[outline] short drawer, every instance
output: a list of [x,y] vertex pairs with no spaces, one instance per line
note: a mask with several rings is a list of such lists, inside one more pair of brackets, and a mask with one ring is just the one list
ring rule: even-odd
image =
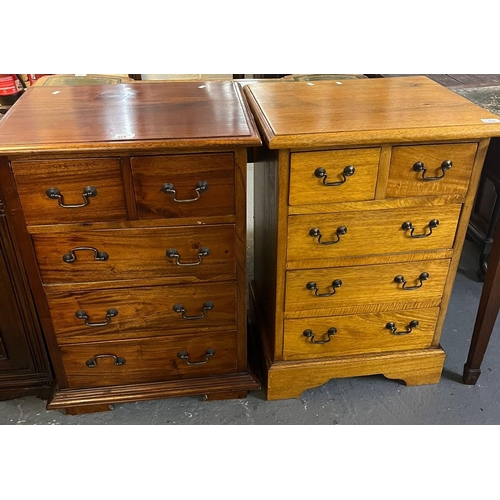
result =
[[236,372],[237,366],[236,332],[220,332],[179,338],[159,337],[145,339],[64,345],[59,348],[66,376],[70,388],[100,387],[127,384],[156,382],[180,379],[189,379]]
[[290,360],[318,358],[421,349],[430,348],[440,308],[429,308],[392,312],[300,319],[285,320],[284,349],[284,360]]
[[66,159],[31,161],[13,161],[12,166],[24,215],[28,225],[35,225],[57,223],[90,222],[117,220],[127,220],[127,213],[120,160],[116,158],[94,158],[80,160]]
[[404,303],[406,308],[419,306],[419,302],[431,299],[441,300],[450,262],[448,259],[423,261],[386,264],[292,271],[286,272],[285,303],[285,311],[308,311],[322,309],[329,309],[385,303]]
[[236,287],[234,281],[224,283],[199,283],[195,285],[180,285],[68,292],[60,293],[48,293],[47,298],[58,344],[127,339],[146,337],[236,329]]
[[351,149],[326,151],[291,153],[290,187],[289,200],[290,205],[304,205],[334,203],[339,202],[372,200],[375,196],[375,187],[377,182],[380,148],[369,148],[365,149]]
[[220,154],[194,154],[135,157],[131,159],[131,164],[138,214],[140,219],[213,216],[234,214],[235,183],[234,178],[234,157],[232,153],[222,153]]
[[287,255],[289,262],[307,259],[320,259],[347,256],[357,256],[445,249],[449,249],[453,247],[457,225],[461,210],[461,205],[432,206],[389,210],[326,213],[311,215],[296,215],[288,217],[288,238]]
[[42,279],[45,284],[94,282],[118,280],[169,278],[169,283],[188,281],[234,279],[235,267],[235,252],[234,248],[235,232],[233,225],[186,226],[170,228],[157,228],[98,230],[85,232],[38,234],[32,236]]
[[477,143],[460,144],[404,146],[392,147],[390,169],[386,197],[391,198],[448,195],[457,195],[464,196],[467,192],[477,148]]

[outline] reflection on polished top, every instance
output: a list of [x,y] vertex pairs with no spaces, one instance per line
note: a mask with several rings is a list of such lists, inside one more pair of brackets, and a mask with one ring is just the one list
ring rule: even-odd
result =
[[255,146],[261,143],[253,118],[249,112],[240,88],[237,83],[230,81],[180,82],[77,86],[36,86],[29,89],[16,103],[0,123],[0,152],[46,151],[53,150],[119,149],[125,146],[129,149],[149,147],[212,147],[232,145]]
[[383,142],[400,143],[420,139],[442,140],[468,138],[484,138],[500,135],[500,118],[425,77],[407,77],[307,82],[273,82],[247,85],[244,89],[253,112],[262,122],[264,138],[271,148],[283,148],[287,147],[345,145],[350,143],[365,144],[372,142]]

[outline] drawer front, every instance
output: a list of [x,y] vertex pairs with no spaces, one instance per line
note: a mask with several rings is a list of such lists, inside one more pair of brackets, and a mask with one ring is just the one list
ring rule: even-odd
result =
[[58,343],[63,344],[82,342],[128,339],[166,335],[175,335],[207,331],[236,329],[236,287],[234,281],[224,283],[201,283],[194,285],[145,287],[60,293],[48,293],[47,298]]
[[120,160],[116,158],[97,158],[80,160],[54,160],[11,162],[23,211],[28,225],[81,222],[92,222],[116,220],[127,220],[127,212],[123,184]]
[[234,158],[231,152],[221,154],[201,154],[137,157],[131,159],[132,172],[139,218],[144,219],[186,217],[202,217],[208,215],[216,216],[234,214]]
[[[407,146],[394,147],[392,151],[390,169],[386,197],[391,198],[444,195],[449,195],[453,194],[465,196],[467,192],[477,147],[475,143],[466,144]],[[449,162],[451,162],[451,168],[448,168]]]
[[71,388],[99,387],[126,384],[156,382],[179,379],[188,379],[236,372],[237,365],[236,332],[221,332],[196,335],[179,338],[161,337],[124,341],[74,344],[61,346],[60,351],[69,386]]
[[377,179],[380,151],[380,147],[367,149],[352,149],[328,151],[295,153],[291,153],[290,190],[289,205],[300,205],[323,204],[350,201],[374,200]]
[[[372,255],[392,253],[411,252],[426,250],[452,249],[457,225],[462,205],[449,205],[390,210],[329,213],[314,215],[297,215],[289,217],[287,257],[289,261],[350,256]],[[403,229],[403,223],[411,222],[412,228]],[[436,226],[430,222],[436,220],[440,223]]]
[[394,312],[301,319],[285,320],[284,349],[284,360],[304,359],[386,352],[428,348],[431,344],[440,308],[429,308]]
[[[285,305],[285,311],[309,310],[356,306],[378,303],[405,303],[406,307],[413,302],[417,308],[420,301],[431,299],[441,299],[450,262],[446,259],[436,260],[387,264],[292,271],[286,272]],[[423,273],[427,273],[427,279],[419,279]],[[398,277],[403,277],[403,281]]]
[[32,235],[43,283],[48,284],[93,282],[132,279],[162,278],[169,277],[171,282],[194,281],[216,279],[233,279],[235,271],[234,226],[227,224],[190,227],[99,230],[83,232]]

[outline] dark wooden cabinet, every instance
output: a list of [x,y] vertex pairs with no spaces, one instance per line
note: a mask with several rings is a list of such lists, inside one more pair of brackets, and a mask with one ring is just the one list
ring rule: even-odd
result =
[[52,378],[50,367],[41,334],[40,328],[29,290],[26,284],[24,272],[18,259],[16,245],[8,226],[3,199],[3,193],[0,186],[0,401],[28,395],[48,396]]
[[246,320],[246,182],[247,148],[262,145],[239,84],[228,81],[71,86],[55,95],[50,87],[35,86],[26,93],[0,127],[0,179],[6,192],[7,216],[15,230],[57,383],[46,408],[62,409],[71,414],[109,410],[114,403],[197,395],[209,400],[247,397],[247,392],[260,386],[248,367]]

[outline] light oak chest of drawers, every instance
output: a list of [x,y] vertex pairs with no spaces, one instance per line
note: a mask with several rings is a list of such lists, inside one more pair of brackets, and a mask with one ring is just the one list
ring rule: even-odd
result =
[[288,83],[274,82],[245,86],[245,92],[266,145],[255,152],[255,278],[251,288],[251,313],[260,333],[267,399],[295,398],[308,388],[316,387],[333,378],[381,374],[412,385],[438,383],[446,356],[439,342],[482,165],[490,138],[500,134],[499,119],[423,76],[388,79]]
[[58,384],[48,404],[49,409],[61,408],[71,413],[102,410],[112,403],[197,394],[209,399],[245,397],[248,390],[260,387],[247,368],[246,335],[246,173],[247,147],[261,145],[257,129],[238,85],[231,82],[187,82],[78,87],[32,87],[0,124],[0,174],[7,187],[12,209],[8,216],[16,228]]

